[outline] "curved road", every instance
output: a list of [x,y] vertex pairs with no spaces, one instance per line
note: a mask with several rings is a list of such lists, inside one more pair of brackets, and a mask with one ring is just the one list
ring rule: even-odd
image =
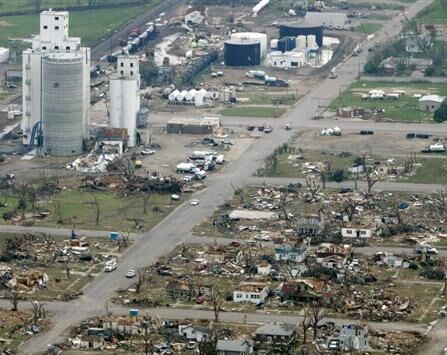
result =
[[[221,174],[208,178],[208,188],[195,194],[194,197],[200,199],[201,203],[197,208],[185,203],[180,206],[164,220],[149,232],[143,234],[125,253],[119,263],[119,269],[124,270],[147,265],[156,260],[156,258],[172,249],[174,245],[188,238],[192,228],[206,218],[234,192],[231,184],[238,186],[244,184],[263,163],[265,158],[279,145],[288,141],[291,133],[284,130],[274,130],[274,132],[258,140],[238,159],[229,163]],[[26,354],[38,353],[45,350],[49,344],[62,340],[64,330],[69,326],[81,320],[96,314],[103,309],[104,300],[111,297],[116,289],[130,286],[131,282],[117,273],[108,273],[100,276],[84,289],[84,294],[80,299],[70,303],[62,312],[57,312],[54,319],[54,327],[46,333],[32,338],[20,347],[20,352]],[[349,59],[338,68],[339,77],[335,80],[326,80],[301,99],[295,107],[283,119],[278,119],[279,123],[291,122],[294,127],[301,127],[311,122],[319,103],[332,101],[338,94],[340,88],[348,86],[358,76],[358,63],[359,57]],[[402,26],[400,22],[404,16],[394,18],[384,26],[376,36],[374,41],[384,41],[388,36],[396,36],[400,31]],[[413,17],[432,1],[419,0],[412,4],[406,14],[407,17]],[[362,53],[359,59],[365,61],[367,53]],[[187,313],[188,317],[197,311],[192,310]]]

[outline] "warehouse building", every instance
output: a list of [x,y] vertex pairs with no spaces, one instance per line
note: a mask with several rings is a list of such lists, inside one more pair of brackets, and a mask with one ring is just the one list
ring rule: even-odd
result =
[[54,11],[50,10],[40,13],[40,34],[32,39],[32,48],[23,51],[23,117],[21,126],[23,131],[23,143],[27,145],[41,144],[45,153],[56,155],[76,155],[82,153],[83,140],[88,138],[89,111],[90,99],[90,48],[81,47],[81,39],[76,37],[69,37],[69,13],[64,11]]
[[220,117],[204,117],[199,119],[191,118],[174,118],[170,120],[167,124],[167,133],[184,134],[215,134],[220,126]]

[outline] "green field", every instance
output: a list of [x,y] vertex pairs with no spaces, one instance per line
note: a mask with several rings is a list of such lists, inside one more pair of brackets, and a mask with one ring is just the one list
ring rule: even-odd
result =
[[[160,0],[153,0],[149,4],[136,6],[132,6],[125,8],[94,9],[86,11],[76,11],[70,12],[70,35],[76,37],[81,37],[83,45],[92,47],[104,38],[109,33],[114,31],[145,11],[147,11],[153,6],[160,2]],[[21,41],[22,38],[30,38],[30,36],[38,33],[39,29],[39,14],[15,16],[0,17],[0,46],[8,47],[19,51],[29,46],[29,45]],[[2,4],[12,2],[11,0],[1,1]]]
[[382,26],[381,24],[372,22],[373,23],[363,23],[357,26],[355,29],[358,32],[367,34],[371,34],[379,30]]
[[[143,214],[143,200],[141,196],[134,195],[120,198],[111,193],[107,193],[103,192],[99,193],[74,190],[66,190],[47,199],[41,200],[36,203],[36,210],[50,211],[50,216],[42,220],[35,220],[35,226],[62,227],[70,228],[75,224],[77,229],[95,229],[102,230],[135,231],[136,224],[135,221],[142,224],[144,230],[149,230],[166,217],[179,203],[171,200],[170,195],[152,194],[147,203],[147,213]],[[9,211],[14,211],[17,207],[17,198],[8,198],[8,207],[4,208],[0,208],[0,216]],[[100,207],[100,216],[98,225],[96,225],[96,207],[93,196],[96,196]],[[59,206],[62,223],[58,223],[59,217],[57,206]],[[30,204],[28,201],[28,207],[25,212],[32,212]],[[2,223],[9,223],[4,221],[2,219]]]
[[249,98],[247,105],[254,105],[252,104],[259,105],[292,105],[298,101],[299,97],[294,94],[288,95],[268,95],[268,96],[256,93],[246,94],[240,96],[244,98]]
[[447,158],[419,158],[417,161],[423,165],[417,169],[415,175],[405,180],[405,182],[418,183],[446,184],[447,184]]
[[417,18],[424,23],[431,24],[447,24],[447,4],[443,4],[441,0],[434,0],[433,3],[428,6],[417,15]]
[[[435,84],[424,82],[396,83],[390,82],[368,81],[358,81],[354,83],[329,105],[327,109],[335,111],[337,108],[348,107],[362,107],[368,109],[385,109],[383,117],[392,121],[407,122],[434,122],[432,118],[432,113],[418,110],[418,98],[414,98],[412,94],[438,94],[442,96],[447,96],[447,86],[442,84]],[[385,91],[402,90],[406,91],[405,95],[396,100],[389,99],[379,100],[361,99],[362,94],[366,94],[373,89],[381,89]]]
[[224,116],[247,117],[254,118],[258,117],[273,118],[277,118],[282,116],[287,111],[283,108],[271,107],[264,107],[246,106],[243,107],[234,107],[223,109],[218,113]]

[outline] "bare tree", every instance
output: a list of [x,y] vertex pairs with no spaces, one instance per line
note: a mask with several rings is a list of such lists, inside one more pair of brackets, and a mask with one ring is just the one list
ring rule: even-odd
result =
[[147,214],[147,204],[150,198],[151,194],[148,192],[144,192],[143,199],[143,214]]
[[104,302],[105,312],[105,316],[108,317],[112,316],[113,312],[110,310],[109,303],[107,298],[106,297]]
[[99,225],[100,213],[100,206],[97,198],[94,194],[93,197],[93,203],[95,206],[96,211],[95,218],[95,225]]
[[303,339],[301,343],[306,344],[307,340],[307,332],[311,327],[311,323],[307,313],[305,311],[303,317],[303,318],[298,327],[302,334]]
[[280,197],[279,203],[279,207],[284,217],[283,217],[286,223],[287,228],[289,228],[289,230],[292,226],[292,218],[290,217],[290,213],[288,209],[289,204],[288,197],[288,193],[286,192],[281,192]]
[[6,297],[10,302],[12,306],[11,310],[13,311],[17,311],[19,302],[23,299],[22,295],[20,294],[18,289],[16,288],[12,288],[6,292]]
[[141,271],[137,271],[138,278],[137,279],[135,286],[135,291],[136,293],[140,293],[142,285],[143,285],[144,281],[144,275]]
[[224,300],[224,296],[222,291],[218,286],[214,285],[211,289],[210,296],[210,301],[211,299],[214,315],[214,321],[217,323],[219,320],[219,316]]
[[365,171],[366,180],[368,189],[368,193],[370,194],[372,190],[372,187],[376,184],[379,179],[374,173],[374,171],[372,167],[367,167]]
[[350,200],[346,200],[343,204],[342,209],[343,214],[346,214],[348,217],[349,221],[352,221],[353,217],[357,210],[356,209],[356,205],[354,201]]
[[135,162],[130,159],[124,157],[122,158],[118,158],[114,160],[114,164],[117,169],[119,170],[123,177],[126,183],[128,192],[129,191],[131,191],[135,178]]
[[328,314],[328,310],[323,306],[322,302],[318,300],[313,300],[315,301],[310,301],[306,306],[304,310],[304,312],[309,320],[311,328],[313,329],[313,335],[314,339],[316,339],[318,335],[318,325],[320,321],[324,319],[327,315]]
[[432,201],[433,201],[433,207],[434,209],[438,214],[441,219],[444,220],[447,218],[447,191],[445,190],[439,190],[430,196]]
[[309,191],[311,195],[312,199],[315,199],[316,195],[319,191],[321,186],[316,184],[314,176],[308,175],[306,178],[306,184]]
[[151,353],[153,349],[153,348],[150,335],[150,330],[154,325],[154,321],[150,315],[148,311],[147,310],[145,315],[144,315],[139,323],[138,328],[138,333],[142,338],[144,345],[144,351],[145,355],[147,355]]
[[64,263],[64,267],[66,274],[68,280],[70,277],[71,269],[70,260],[67,258]]
[[32,301],[31,303],[32,317],[32,321],[34,325],[37,325],[39,323],[39,319],[46,318],[46,314],[44,306],[45,306],[45,304],[38,301]]

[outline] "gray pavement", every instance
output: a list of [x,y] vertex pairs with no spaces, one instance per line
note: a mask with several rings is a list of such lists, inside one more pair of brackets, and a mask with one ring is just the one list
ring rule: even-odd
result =
[[[200,199],[200,205],[196,207],[190,206],[187,202],[180,206],[164,220],[149,232],[143,234],[125,253],[119,263],[119,270],[125,270],[150,264],[159,256],[167,252],[177,244],[187,239],[192,228],[210,215],[220,205],[232,195],[233,191],[231,184],[238,186],[244,184],[263,163],[265,158],[279,145],[286,142],[290,138],[290,133],[283,130],[274,130],[274,132],[258,140],[238,159],[229,163],[224,169],[222,173],[208,178],[208,188],[195,194],[194,198]],[[63,333],[67,326],[91,315],[94,310],[102,309],[104,300],[111,297],[116,289],[130,286],[131,282],[123,277],[117,277],[118,272],[101,275],[90,284],[84,288],[84,295],[77,301],[72,304],[76,305],[76,312],[65,311],[62,313],[58,312],[53,327],[49,332],[33,338],[26,342],[20,349],[20,353],[31,354],[41,352],[50,344],[62,340]],[[341,87],[347,87],[357,76],[358,60],[366,60],[366,52],[358,57],[349,59],[338,69],[339,77],[335,80],[326,80],[315,88],[306,96],[301,99],[293,109],[277,122],[291,122],[294,127],[301,127],[311,120],[317,110],[318,102],[329,102],[336,98]],[[383,27],[380,33],[376,36],[375,41],[382,41],[389,36],[394,36],[400,33],[402,16],[393,19]],[[432,1],[420,0],[412,4],[405,16],[412,17]],[[182,316],[188,318],[198,314],[196,310],[187,310]],[[400,326],[394,323],[389,323],[391,328]],[[174,314],[181,315],[177,309]],[[241,317],[240,313],[234,316]]]

